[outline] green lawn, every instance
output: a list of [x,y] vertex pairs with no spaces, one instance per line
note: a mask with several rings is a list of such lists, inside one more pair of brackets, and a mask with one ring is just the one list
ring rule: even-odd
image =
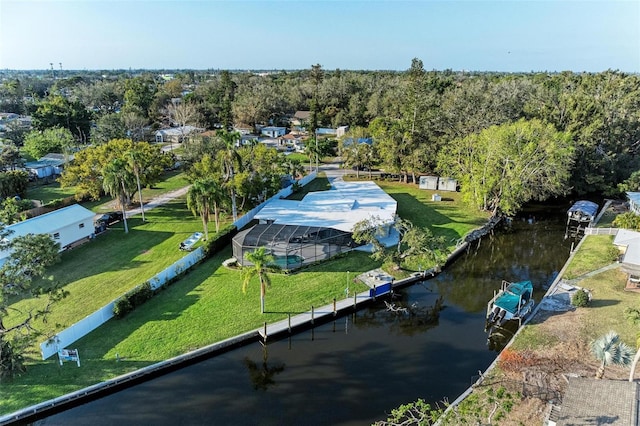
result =
[[26,194],[26,198],[29,199],[41,201],[44,205],[54,200],[70,197],[74,195],[74,188],[61,188],[59,182],[54,182],[46,185],[29,186]]
[[595,235],[583,240],[579,256],[575,256],[568,265],[564,275],[565,279],[573,279],[592,271],[610,264],[613,260],[613,253],[617,253],[613,244],[614,236],[610,235]]
[[[142,188],[143,202],[148,202],[152,199],[166,193],[182,188],[189,184],[183,171],[176,170],[167,172],[163,175],[163,180],[149,188]],[[74,188],[61,188],[57,181],[47,185],[30,186],[27,191],[26,197],[29,199],[39,200],[46,204],[52,201],[69,197],[74,195]],[[82,202],[83,206],[97,213],[107,212],[113,210],[112,204],[113,198],[106,195],[99,200]],[[138,197],[136,193],[134,204],[138,202]]]
[[[488,213],[468,209],[463,205],[460,193],[435,191],[419,189],[418,185],[384,181],[376,181],[377,184],[398,202],[398,216],[411,221],[414,225],[428,228],[436,236],[443,236],[451,248],[458,240],[470,231],[485,224],[489,217]],[[437,202],[431,201],[432,195],[437,192],[442,196],[441,201]]]
[[[250,283],[248,294],[241,293],[241,272],[223,267],[221,263],[232,255],[228,248],[192,270],[182,279],[159,293],[151,300],[122,320],[112,320],[70,347],[79,349],[82,359],[82,368],[69,364],[59,368],[54,357],[45,361],[33,358],[26,374],[16,380],[4,382],[0,388],[0,415],[70,392],[205,345],[260,327],[264,321],[271,322],[286,318],[287,314],[308,311],[310,307],[328,304],[335,298],[344,297],[348,270],[352,279],[356,274],[381,266],[364,253],[354,252],[288,275],[272,274],[273,285],[266,294],[266,314],[260,315],[258,279]],[[199,220],[193,217],[181,202],[148,212],[149,224],[134,220],[130,234],[125,236],[120,226],[112,229],[91,243],[64,254],[63,262],[50,271],[70,290],[71,295],[55,308],[50,324],[68,325],[82,318],[146,279],[180,257],[179,242],[195,230],[200,230]],[[456,194],[450,194],[451,201],[431,202],[430,192],[420,190],[415,186],[381,181],[381,186],[399,201],[400,215],[453,240],[460,239],[468,230],[484,224],[486,215],[465,213]],[[361,291],[367,287],[351,283],[351,291]],[[319,179],[313,185],[326,186],[326,180]],[[123,359],[116,361],[116,354]]]
[[[575,285],[592,290],[593,299],[588,308],[578,308],[582,313],[581,336],[585,341],[589,341],[611,330],[615,330],[625,342],[635,348],[636,336],[640,329],[629,324],[624,317],[623,313],[626,307],[636,308],[640,307],[640,299],[638,293],[630,292],[624,290],[626,283],[626,274],[618,268],[600,273],[580,281]],[[599,235],[587,236],[587,237],[567,268],[564,278],[571,279],[613,263],[605,255],[612,246],[613,236]],[[517,349],[544,347],[557,343],[554,337],[542,332],[538,324],[534,321],[533,325],[528,325],[516,339],[512,348]]]

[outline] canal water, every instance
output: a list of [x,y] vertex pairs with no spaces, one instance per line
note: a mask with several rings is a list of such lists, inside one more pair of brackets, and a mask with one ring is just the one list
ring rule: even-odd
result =
[[503,280],[514,281],[528,279],[534,283],[538,300],[557,275],[570,253],[571,241],[564,240],[565,216],[560,214],[530,220],[515,219],[510,229],[484,238],[435,278],[398,290],[388,307],[382,299],[370,307],[285,339],[272,342],[264,348],[259,342],[237,349],[39,421],[41,425],[61,424],[72,425],[210,424],[216,425],[367,425],[386,418],[390,411],[401,404],[421,398],[433,404],[446,399],[452,401],[477,379],[478,372],[486,369],[496,356],[496,348],[489,348],[484,327],[487,302]]

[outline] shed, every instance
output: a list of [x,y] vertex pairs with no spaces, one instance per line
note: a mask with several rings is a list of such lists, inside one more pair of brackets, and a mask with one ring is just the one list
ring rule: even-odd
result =
[[[50,234],[54,240],[60,244],[60,252],[75,243],[88,238],[94,234],[94,225],[93,221],[95,213],[77,204],[47,213],[6,227],[5,229],[12,232],[7,238],[9,239],[29,234]],[[2,251],[0,254],[0,264],[3,264],[5,260],[9,255],[10,251]]]
[[447,191],[456,192],[457,190],[457,180],[447,177],[442,177],[438,178],[438,188],[436,188],[440,191]]
[[419,188],[422,189],[433,190],[437,190],[438,188],[438,177],[436,176],[420,176],[419,181]]

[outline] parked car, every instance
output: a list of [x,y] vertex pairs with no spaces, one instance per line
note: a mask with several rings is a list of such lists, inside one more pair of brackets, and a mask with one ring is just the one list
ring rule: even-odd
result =
[[101,216],[97,219],[96,220],[96,225],[100,225],[103,224],[108,226],[118,222],[122,220],[123,216],[122,212],[114,211],[116,212],[112,212],[106,213]]

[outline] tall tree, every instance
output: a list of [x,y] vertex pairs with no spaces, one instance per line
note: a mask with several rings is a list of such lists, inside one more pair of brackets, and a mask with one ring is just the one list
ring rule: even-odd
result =
[[115,158],[105,165],[102,171],[102,182],[105,192],[117,199],[120,205],[123,217],[125,233],[128,233],[128,226],[126,216],[126,212],[127,196],[132,192],[130,188],[135,185],[135,178],[132,173],[128,170],[126,162],[119,158]]
[[100,116],[96,121],[95,127],[91,128],[91,139],[93,144],[101,144],[113,139],[122,139],[127,137],[127,130],[124,123],[122,114],[114,113],[111,113]]
[[556,131],[552,125],[536,120],[527,121],[521,120],[516,123],[494,126],[479,133],[455,141],[444,149],[439,160],[439,168],[443,174],[451,175],[459,181],[464,199],[472,205],[484,210],[490,210],[495,214],[500,212],[510,215],[518,211],[522,204],[532,200],[543,200],[550,196],[563,194],[569,191],[567,184],[570,174],[574,150],[570,135]]
[[230,132],[222,129],[217,132],[217,136],[224,144],[224,149],[219,152],[220,157],[223,167],[223,175],[228,189],[230,193],[232,206],[232,214],[234,222],[238,220],[236,193],[236,189],[234,180],[236,172],[242,167],[241,157],[239,155],[236,148],[240,138],[239,132]]
[[70,101],[60,95],[53,95],[38,104],[36,111],[32,114],[34,129],[42,131],[56,127],[61,127],[69,130],[79,143],[83,144],[87,143],[90,133],[90,129],[93,117],[91,112],[86,109],[84,105],[77,101]]
[[[118,158],[125,164],[130,163],[130,151],[136,150],[138,174],[140,178],[141,186],[149,186],[159,181],[166,167],[172,165],[172,158],[162,153],[159,146],[150,144],[146,142],[139,142],[135,143],[129,139],[114,139],[105,144],[86,148],[76,154],[72,163],[65,168],[59,180],[63,187],[74,187],[76,199],[80,200],[84,198],[98,199],[103,192],[102,173],[106,165]],[[128,200],[136,192],[135,177],[130,188],[131,192],[127,196]],[[129,171],[133,177],[133,170]]]
[[322,69],[322,65],[318,64],[312,66],[310,72],[310,76],[313,86],[313,96],[311,102],[311,109],[310,126],[309,131],[311,134],[315,134],[316,130],[319,126],[320,119],[319,114],[321,109],[320,102],[320,86],[324,78],[324,72]]
[[260,247],[252,252],[250,252],[245,255],[246,259],[254,265],[252,266],[243,268],[243,282],[242,291],[246,294],[247,287],[251,279],[256,276],[258,277],[260,284],[260,295],[261,313],[265,313],[265,298],[266,288],[271,285],[271,280],[268,274],[268,270],[270,266],[275,261],[274,256],[269,253],[265,247]]
[[212,178],[199,179],[194,182],[189,189],[187,195],[187,205],[194,215],[199,214],[202,220],[205,239],[208,239],[208,224],[212,209],[214,214],[214,221],[217,233],[219,230],[219,220],[220,204],[222,197],[222,188],[221,183]]
[[59,127],[53,127],[42,131],[34,130],[28,133],[25,138],[23,148],[25,152],[35,159],[38,159],[49,153],[63,153],[67,156],[71,154],[74,143],[74,138],[72,134],[68,129]]
[[[41,333],[36,329],[36,321],[45,320],[55,302],[66,296],[67,292],[55,287],[48,290],[41,288],[34,288],[32,284],[33,280],[45,276],[46,268],[59,260],[59,245],[47,234],[29,234],[7,239],[8,234],[5,229],[0,229],[3,238],[2,249],[9,250],[11,254],[0,269],[0,378],[8,378],[13,377],[25,371],[24,358],[25,353]],[[26,311],[17,309],[12,303],[17,298],[32,297],[47,296],[47,303],[43,308]]]

